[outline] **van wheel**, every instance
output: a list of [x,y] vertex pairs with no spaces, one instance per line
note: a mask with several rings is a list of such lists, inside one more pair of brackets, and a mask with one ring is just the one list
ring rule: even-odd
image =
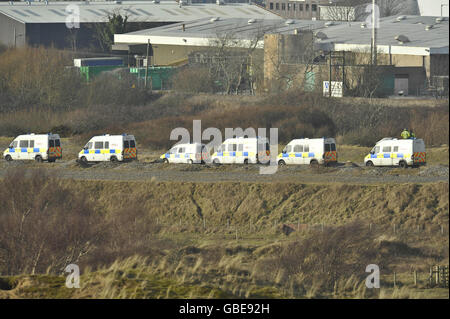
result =
[[220,163],[218,159],[214,159],[213,162],[214,165],[216,166],[220,165]]
[[278,165],[281,166],[285,166],[286,164],[284,160],[280,160],[279,162],[278,160]]
[[317,160],[312,160],[310,163],[310,167],[315,168],[316,168],[320,165],[319,164]]
[[372,161],[367,161],[366,164],[367,167],[373,167],[374,165]]
[[113,163],[117,163],[118,161],[117,157],[116,156],[112,156],[110,159],[111,162]]
[[86,163],[88,162],[86,157],[84,156],[83,155],[80,159],[80,162],[84,164],[88,164]]
[[5,160],[9,162],[12,161],[12,157],[10,155],[6,155],[5,158]]
[[39,155],[38,155],[35,157],[35,161],[39,163],[42,163],[43,160],[41,156]]
[[248,159],[245,159],[243,163],[246,165],[248,165],[249,161],[248,163]]
[[188,162],[188,164],[193,164],[193,160],[191,159],[189,159]]
[[163,163],[168,164],[169,162],[170,161],[166,158],[164,158],[163,161]]
[[404,161],[400,161],[399,164],[400,167],[403,168],[407,168],[408,166],[406,162]]

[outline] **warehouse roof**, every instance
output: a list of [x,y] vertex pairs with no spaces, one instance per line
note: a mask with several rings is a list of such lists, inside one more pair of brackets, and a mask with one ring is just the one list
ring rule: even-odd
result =
[[108,14],[117,11],[125,13],[129,15],[129,21],[134,22],[174,22],[189,21],[204,18],[218,17],[231,18],[281,19],[279,16],[255,5],[240,3],[236,3],[223,5],[211,4],[193,4],[180,6],[174,1],[163,1],[160,3],[154,3],[147,1],[116,1],[94,2],[77,1],[65,2],[61,1],[55,2],[15,2],[11,4],[7,2],[0,2],[0,13],[22,22],[27,23],[66,23],[66,17],[70,14],[66,11],[67,5],[78,5],[80,12],[80,23],[105,22]]
[[[144,44],[149,40],[154,44],[190,45],[197,46],[207,45],[211,39],[221,34],[231,34],[235,39],[253,40],[256,33],[270,33],[293,34],[295,29],[300,30],[309,29],[321,34],[321,40],[317,39],[317,45],[324,49],[343,50],[370,49],[371,37],[371,28],[361,22],[334,22],[303,20],[273,20],[269,19],[261,20],[256,19],[251,23],[246,19],[201,19],[184,23],[175,24],[124,34],[115,34],[115,44]],[[441,53],[448,54],[449,40],[449,27],[448,18],[412,16],[399,16],[380,19],[380,23],[377,33],[378,51],[395,54],[427,55],[434,53]],[[398,36],[406,37],[407,41],[400,42],[394,38]],[[263,46],[262,39],[259,47]]]
[[[421,55],[429,55],[421,53],[432,51],[431,53],[448,53],[449,41],[449,23],[448,18],[436,17],[414,16],[395,16],[380,19],[379,27],[377,30],[377,43],[381,51],[394,48],[396,50],[413,53],[415,51]],[[340,23],[321,30],[328,37],[319,42],[326,43],[334,45],[336,50],[343,49],[350,46],[370,47],[372,29],[362,22],[353,22],[349,23]],[[401,41],[395,39],[399,36],[404,36],[406,41]],[[408,48],[403,50],[400,48]]]
[[222,36],[231,36],[235,39],[246,40],[252,40],[260,38],[264,33],[293,33],[294,29],[301,30],[316,30],[324,27],[325,21],[299,20],[267,19],[242,19],[236,18],[224,19],[215,17],[208,19],[200,19],[192,21],[175,24],[123,34],[116,34],[114,38],[116,44],[126,43],[141,44],[146,44],[150,38],[151,44],[167,44],[191,46],[199,46],[206,45],[212,39]]

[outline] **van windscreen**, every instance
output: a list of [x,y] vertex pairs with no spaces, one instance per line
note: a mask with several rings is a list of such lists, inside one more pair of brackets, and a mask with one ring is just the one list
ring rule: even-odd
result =
[[327,152],[331,151],[331,149],[330,144],[325,144],[325,152]]
[[130,146],[129,147],[129,142],[130,141],[126,140],[124,142],[124,148],[129,148]]
[[49,147],[55,147],[55,141],[53,140],[49,140]]
[[331,151],[336,151],[336,146],[333,142],[333,144],[331,144]]
[[60,140],[58,139],[55,140],[55,145],[56,147],[60,147]]
[[130,147],[132,148],[136,147],[135,141],[134,140],[130,140]]

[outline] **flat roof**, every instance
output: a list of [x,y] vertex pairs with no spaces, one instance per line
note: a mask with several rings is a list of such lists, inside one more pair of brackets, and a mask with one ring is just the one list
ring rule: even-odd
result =
[[69,14],[65,9],[70,5],[77,5],[80,11],[80,23],[84,23],[105,22],[108,14],[115,12],[127,14],[130,22],[175,22],[190,21],[199,19],[216,17],[229,18],[281,19],[279,16],[258,6],[245,3],[231,3],[224,5],[219,5],[211,3],[207,4],[202,4],[198,3],[180,6],[176,1],[161,1],[159,4],[148,1],[124,1],[120,3],[116,3],[116,1],[91,2],[77,1],[58,1],[56,2],[28,2],[14,2],[11,4],[8,2],[0,2],[0,14],[3,14],[15,20],[25,23],[65,23],[66,19]]
[[[326,50],[370,50],[372,29],[366,26],[362,27],[364,22],[335,22],[304,20],[287,20],[257,19],[251,23],[246,19],[230,18],[232,19],[220,19],[215,21],[210,19],[200,19],[184,23],[180,23],[123,34],[116,34],[114,38],[115,44],[145,44],[149,41],[154,44],[160,44],[192,46],[205,46],[214,38],[226,34],[242,41],[255,39],[255,35],[262,33],[294,34],[294,30],[311,30],[316,33],[320,32],[326,36],[316,41],[317,45]],[[448,54],[449,42],[449,26],[448,17],[439,22],[438,17],[408,16],[395,16],[380,19],[380,23],[377,32],[377,42],[378,50],[385,53],[419,55],[440,54]],[[400,35],[406,36],[410,41],[401,43],[394,38]],[[262,38],[258,46],[263,48]]]
[[[324,27],[325,21],[301,20],[267,19],[250,19],[229,18],[225,19],[200,19],[183,23],[178,23],[165,26],[142,30],[124,34],[114,34],[114,40],[115,44],[146,44],[149,39],[152,44],[166,44],[190,46],[201,46],[208,45],[212,39],[226,36],[243,42],[261,39],[264,34],[274,33],[293,34],[295,29],[300,30],[316,30]],[[257,46],[262,47],[262,42]]]

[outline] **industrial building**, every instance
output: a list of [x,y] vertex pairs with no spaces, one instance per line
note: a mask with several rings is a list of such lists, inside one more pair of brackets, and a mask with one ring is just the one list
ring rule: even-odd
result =
[[[226,35],[234,39],[233,46],[237,48],[245,48],[253,41],[257,41],[255,49],[263,51],[266,40],[261,34],[295,35],[300,36],[308,32],[314,40],[315,51],[323,51],[325,56],[331,52],[347,52],[347,67],[352,63],[349,54],[370,57],[371,43],[371,29],[363,22],[334,22],[303,20],[233,19],[200,19],[191,22],[181,23],[131,33],[115,35],[115,43],[129,48],[134,45],[150,43],[153,51],[153,65],[169,65],[173,62],[188,58],[193,52],[204,50],[214,44],[214,40]],[[384,65],[390,73],[390,94],[416,95],[433,85],[436,79],[448,79],[449,24],[447,17],[395,16],[381,19],[377,39],[377,60],[379,65]],[[265,67],[265,79],[271,79],[270,68]],[[347,75],[352,76],[350,71]],[[266,56],[265,60],[271,58]]]
[[[107,17],[112,13],[119,13],[128,16],[128,26],[131,31],[156,27],[172,23],[183,22],[215,17],[228,18],[233,17],[249,19],[278,18],[278,16],[260,7],[246,3],[237,3],[222,5],[214,3],[207,3],[181,4],[174,1],[110,1],[96,2],[84,1],[30,2],[0,2],[0,44],[19,47],[25,44],[35,46],[40,45],[74,49],[79,48],[92,48],[97,46],[94,35],[95,29],[95,24],[102,24],[107,22]],[[67,28],[66,23],[71,11],[68,5],[76,5],[79,10],[79,18],[80,24],[79,28]]]
[[271,11],[280,15],[285,18],[303,19],[307,19],[314,20],[319,19],[319,5],[328,4],[330,0],[266,0],[266,8]]

